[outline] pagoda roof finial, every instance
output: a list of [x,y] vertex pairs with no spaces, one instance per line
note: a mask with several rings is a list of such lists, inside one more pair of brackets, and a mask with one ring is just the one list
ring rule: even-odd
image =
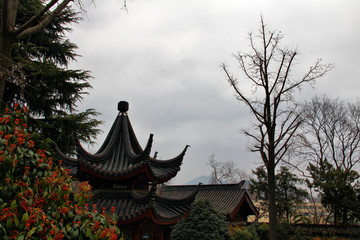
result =
[[150,182],[156,181],[162,183],[174,177],[180,169],[187,147],[177,156],[171,159],[161,160],[150,157],[151,149],[153,141],[153,135],[151,133],[146,146],[143,150],[137,139],[127,114],[129,102],[123,101],[118,102],[118,109],[120,112],[116,118],[104,142],[96,153],[90,153],[85,150],[78,141],[76,144],[77,158],[72,159],[67,157],[59,151],[59,155],[63,161],[63,165],[71,170],[75,177],[81,176],[87,179],[82,172],[102,179],[111,180],[118,180],[129,179],[138,174],[146,174]]
[[118,110],[122,113],[126,113],[128,111],[129,107],[129,103],[125,101],[120,101],[118,104]]

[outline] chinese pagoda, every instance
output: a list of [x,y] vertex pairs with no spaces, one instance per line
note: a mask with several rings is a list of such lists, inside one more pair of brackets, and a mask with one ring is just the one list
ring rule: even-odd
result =
[[156,151],[153,157],[150,156],[153,140],[153,135],[151,133],[144,149],[139,144],[131,124],[127,113],[129,106],[127,102],[121,101],[118,105],[119,112],[103,144],[97,152],[93,154],[86,151],[77,140],[76,144],[77,158],[64,155],[57,147],[58,158],[62,160],[63,166],[69,169],[73,178],[79,181],[88,181],[93,188],[93,197],[90,204],[96,204],[98,209],[104,209],[109,212],[113,206],[118,217],[118,224],[122,232],[132,239],[166,240],[170,238],[171,226],[187,216],[195,199],[208,199],[216,209],[228,216],[229,221],[246,222],[247,215],[258,215],[257,211],[248,197],[247,191],[242,187],[242,183],[233,185],[210,185],[166,186],[162,184],[176,176],[179,171],[188,146],[176,157],[166,160],[158,160]]
[[118,224],[122,230],[126,230],[132,239],[142,239],[145,235],[152,239],[168,239],[170,232],[169,227],[188,214],[196,195],[196,191],[179,198],[164,197],[156,193],[157,185],[165,182],[176,176],[178,172],[188,146],[176,157],[166,160],[159,160],[150,156],[154,134],[150,134],[146,147],[142,149],[135,135],[127,113],[128,109],[128,102],[121,101],[118,105],[119,112],[103,144],[95,154],[88,153],[77,140],[77,157],[73,158],[65,155],[57,149],[59,159],[63,161],[63,166],[69,169],[72,176],[79,181],[88,181],[93,188],[93,197],[91,201],[100,209],[104,207],[106,211],[110,211],[111,207],[115,207],[115,212],[119,217]]

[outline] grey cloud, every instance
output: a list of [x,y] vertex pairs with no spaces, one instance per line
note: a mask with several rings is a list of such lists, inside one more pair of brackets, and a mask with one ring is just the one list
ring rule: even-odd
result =
[[[355,99],[358,95],[359,84],[357,71],[360,61],[357,55],[360,51],[360,46],[357,42],[360,36],[359,21],[360,1],[315,1],[307,0],[299,2],[274,0],[268,1],[257,0],[244,2],[235,0],[221,1],[212,0],[180,1],[175,0],[171,1],[160,0],[148,1],[138,0],[128,1],[128,14],[121,9],[121,1],[113,0],[96,1],[96,8],[88,7],[88,19],[77,25],[69,36],[79,47],[79,54],[84,56],[70,67],[92,70],[93,79],[93,89],[80,105],[80,109],[94,108],[101,113],[100,119],[105,121],[104,134],[108,131],[117,113],[116,106],[118,101],[127,100],[130,104],[129,115],[140,143],[144,146],[150,133],[155,133],[153,149],[159,152],[159,157],[167,158],[177,155],[187,143],[191,146],[186,155],[181,172],[174,182],[183,183],[198,176],[210,174],[210,170],[206,165],[209,156],[215,152],[217,160],[228,161],[235,161],[239,167],[249,172],[259,163],[259,156],[246,150],[249,144],[239,130],[250,126],[252,119],[250,112],[243,104],[238,102],[219,67],[220,62],[230,63],[235,74],[238,69],[231,54],[250,50],[246,35],[251,31],[257,32],[261,13],[271,27],[280,30],[285,34],[284,42],[285,46],[298,48],[301,53],[294,72],[300,76],[319,57],[336,64],[336,68],[317,83],[315,91],[305,87],[299,98],[308,98],[315,94],[327,93],[331,96]],[[250,86],[245,79],[242,89],[251,95]],[[100,145],[105,136],[100,136],[98,140]]]

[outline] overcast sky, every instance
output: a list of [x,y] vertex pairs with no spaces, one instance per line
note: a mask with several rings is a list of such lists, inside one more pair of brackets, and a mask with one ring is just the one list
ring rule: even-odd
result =
[[[315,89],[304,88],[298,99],[307,99],[315,95],[325,94],[331,97],[338,97],[353,101],[359,96],[360,82],[358,71],[360,67],[360,0],[304,0],[300,1],[280,0],[253,0],[249,1],[231,0],[127,0],[128,13],[122,9],[122,0],[97,0],[95,5],[89,5],[89,0],[83,0],[87,14],[83,22],[73,26],[73,31],[69,36],[72,42],[78,45],[78,52],[82,57],[69,67],[92,71],[93,78],[91,82],[93,88],[79,105],[80,111],[91,107],[103,115],[98,118],[106,122],[103,126],[104,134],[98,137],[97,141],[101,144],[117,114],[117,102],[123,100],[128,101],[130,106],[128,113],[135,132],[141,145],[145,147],[150,133],[154,133],[153,151],[159,151],[158,159],[167,159],[178,155],[187,144],[191,146],[186,153],[181,170],[173,183],[182,184],[201,175],[210,175],[211,169],[206,165],[212,153],[218,161],[234,161],[238,168],[250,173],[260,162],[258,154],[248,152],[249,143],[240,131],[250,126],[253,119],[248,109],[234,97],[234,93],[219,66],[223,62],[231,66],[234,74],[238,74],[238,68],[231,54],[241,51],[249,52],[248,32],[257,32],[262,14],[269,28],[281,31],[285,36],[282,42],[284,47],[297,48],[300,53],[295,67],[300,76],[320,57],[326,63],[333,63],[337,66],[324,77],[318,80]],[[241,77],[242,88],[250,91],[249,81]],[[94,146],[88,151],[96,151],[99,146]]]

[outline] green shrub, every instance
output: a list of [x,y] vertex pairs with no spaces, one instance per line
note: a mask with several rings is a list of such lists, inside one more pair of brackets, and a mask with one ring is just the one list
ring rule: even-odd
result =
[[173,228],[171,234],[171,240],[211,240],[229,240],[229,235],[228,224],[225,219],[225,216],[215,210],[208,201],[202,200],[194,202],[192,209],[189,215],[185,218],[178,222]]
[[256,232],[253,228],[247,227],[245,227],[240,229],[238,228],[233,230],[232,234],[231,235],[231,240],[260,240],[260,239]]
[[27,130],[26,109],[22,110],[16,104],[13,111],[6,109],[4,115],[0,117],[0,233],[1,239],[15,239],[19,240],[26,239],[82,239],[86,238],[95,239],[116,239],[119,233],[116,225],[116,216],[106,214],[96,210],[96,206],[87,207],[85,202],[91,198],[91,187],[87,182],[83,182],[79,185],[80,189],[79,193],[74,195],[74,201],[70,199],[72,180],[67,171],[58,164],[55,164],[47,151],[39,149],[35,150],[34,134]]
[[[258,224],[260,225],[256,228],[256,231],[261,240],[268,240],[269,238],[269,233],[270,229],[269,228],[269,224],[263,223],[262,224]],[[255,225],[251,227],[256,227],[256,225]]]

